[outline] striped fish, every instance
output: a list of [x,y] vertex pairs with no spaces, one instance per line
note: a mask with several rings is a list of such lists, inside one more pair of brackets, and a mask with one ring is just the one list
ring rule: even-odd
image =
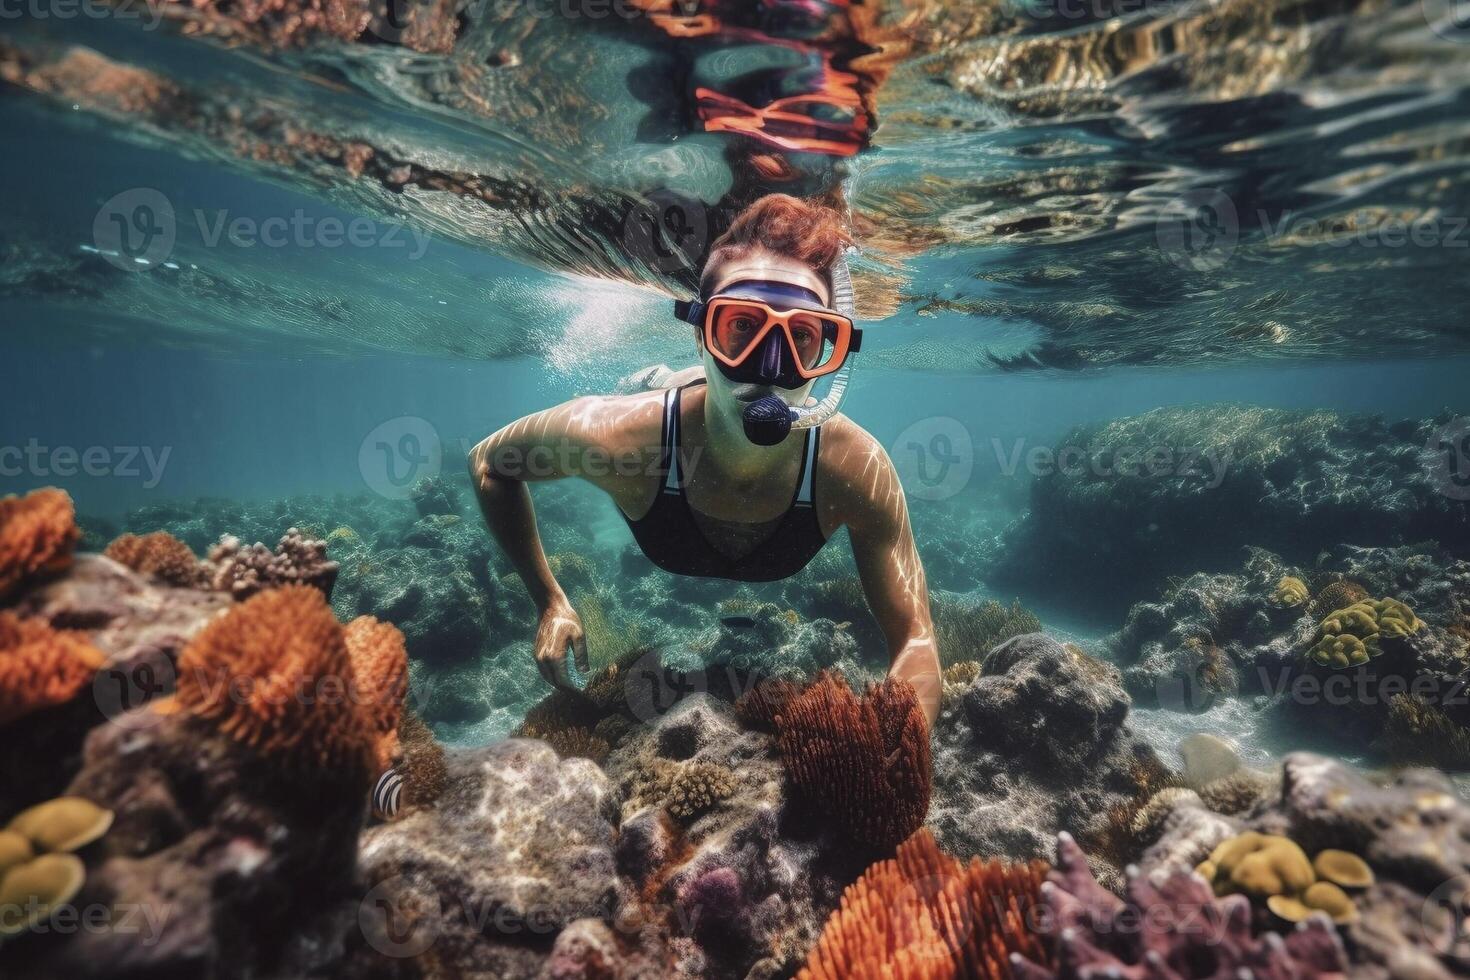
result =
[[377,781],[372,794],[372,804],[374,815],[383,821],[390,821],[396,818],[400,805],[400,799],[404,781],[404,775],[396,769],[389,769]]

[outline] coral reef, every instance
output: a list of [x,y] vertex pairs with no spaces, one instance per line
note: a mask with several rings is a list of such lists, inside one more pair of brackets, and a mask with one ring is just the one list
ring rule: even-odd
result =
[[1334,580],[1323,585],[1311,602],[1310,615],[1319,620],[1335,610],[1345,608],[1370,597],[1367,590],[1357,583],[1346,580]]
[[156,578],[175,586],[191,586],[199,583],[205,575],[203,567],[188,545],[166,532],[161,531],[143,535],[125,534],[112,541],[103,552],[105,556],[145,575]]
[[400,813],[416,808],[431,806],[441,796],[448,784],[448,773],[445,750],[436,741],[431,730],[413,713],[405,713],[398,731],[401,757],[397,770],[404,776],[400,798]]
[[[1137,602],[1172,575],[1186,575],[1198,569],[1228,567],[1243,545],[1266,547],[1293,562],[1307,563],[1344,542],[1381,547],[1431,540],[1460,557],[1470,556],[1470,510],[1441,492],[1417,451],[1446,420],[1426,419],[1391,424],[1379,417],[1222,405],[1160,408],[1140,415],[1078,427],[1059,442],[1079,453],[1084,465],[1056,467],[1032,481],[1028,513],[1007,531],[992,572],[992,585],[1039,584],[1104,608],[1119,602]],[[1173,447],[1167,466],[1160,472],[1149,453],[1150,447]],[[1220,521],[1220,514],[1250,514],[1250,520]]]
[[0,725],[7,725],[32,713],[66,703],[91,684],[93,677],[104,661],[103,655],[86,641],[81,633],[55,630],[42,620],[22,619],[9,612],[0,611]]
[[1283,576],[1277,584],[1271,600],[1280,607],[1294,607],[1303,605],[1309,600],[1310,594],[1306,585],[1301,579],[1293,576]]
[[80,537],[71,498],[61,490],[44,488],[32,492],[23,497],[11,496],[0,498],[0,600],[4,598],[26,579],[63,570],[69,565],[72,552]]
[[932,777],[928,726],[912,687],[902,680],[888,680],[869,688],[859,700],[840,675],[823,672],[804,692],[788,701],[776,720],[781,754],[794,785],[821,811],[858,842],[881,851],[890,849],[906,838],[923,822],[928,810]]
[[1452,720],[1444,711],[1411,694],[1401,693],[1391,697],[1388,714],[1377,745],[1379,751],[1396,765],[1432,766],[1451,771],[1470,771],[1470,730]]
[[1130,872],[1123,899],[1099,885],[1077,843],[1065,833],[1057,839],[1057,866],[1048,877],[1049,886],[1040,897],[1047,914],[1043,931],[1055,945],[1056,967],[1051,969],[1016,956],[1011,960],[1017,980],[1036,980],[1107,975],[1141,980],[1154,977],[1222,978],[1248,975],[1266,977],[1325,977],[1346,974],[1347,960],[1342,942],[1324,918],[1311,919],[1286,933],[1253,934],[1249,900],[1239,895],[1217,898],[1203,879],[1179,868],[1152,874]]
[[1391,598],[1375,600],[1364,600],[1329,614],[1320,624],[1321,639],[1307,654],[1319,665],[1337,668],[1359,665],[1382,653],[1380,639],[1403,639],[1419,631],[1424,625],[1406,604]]
[[212,585],[216,590],[226,592],[238,599],[248,598],[263,590],[294,584],[313,586],[330,598],[339,570],[338,562],[327,560],[327,545],[325,541],[309,538],[293,526],[281,538],[274,553],[260,542],[245,547],[235,536],[225,535],[209,550],[206,560]]
[[1012,956],[1047,963],[1046,950],[1030,928],[1046,866],[1038,862],[1011,864],[974,858],[967,865],[941,852],[930,833],[922,829],[898,846],[896,857],[876,863],[842,894],[841,907],[830,919],[797,980],[864,980],[957,977],[993,980],[1009,977]]
[[259,593],[204,628],[180,654],[176,704],[189,715],[208,720],[223,732],[285,766],[304,769],[324,767],[339,771],[371,770],[375,731],[370,715],[349,695],[354,681],[351,655],[343,632],[320,590],[304,585],[288,585]]
[[374,753],[378,772],[388,769],[397,750],[397,736],[408,688],[408,664],[403,635],[396,627],[362,615],[348,624],[342,631],[351,666],[353,685],[348,697],[357,705],[374,737]]

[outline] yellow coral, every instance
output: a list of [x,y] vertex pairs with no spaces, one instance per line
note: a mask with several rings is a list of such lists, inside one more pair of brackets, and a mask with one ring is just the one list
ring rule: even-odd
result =
[[1334,849],[1327,849],[1318,853],[1313,862],[1314,870],[1320,878],[1344,887],[1364,888],[1374,883],[1375,878],[1371,869],[1363,859],[1351,852]]
[[68,852],[76,850],[101,837],[112,825],[114,813],[82,797],[59,797],[29,808],[13,818],[6,830],[23,836],[46,851],[57,852]]
[[1217,895],[1241,892],[1257,896],[1296,894],[1302,892],[1316,880],[1310,860],[1298,845],[1286,837],[1247,832],[1221,843],[1211,854],[1205,865],[1198,869],[1213,884]]
[[81,860],[72,854],[44,854],[8,871],[0,882],[0,937],[18,934],[50,919],[56,908],[70,902],[81,888],[85,878],[85,869]]
[[1301,579],[1291,576],[1284,576],[1279,581],[1272,596],[1272,600],[1274,604],[1283,608],[1300,606],[1306,603],[1309,597],[1307,586]]
[[1320,624],[1320,640],[1309,650],[1309,656],[1318,664],[1335,668],[1355,666],[1381,654],[1380,636],[1399,640],[1419,631],[1424,625],[1407,605],[1398,600],[1386,598],[1377,600],[1366,599],[1330,613]]

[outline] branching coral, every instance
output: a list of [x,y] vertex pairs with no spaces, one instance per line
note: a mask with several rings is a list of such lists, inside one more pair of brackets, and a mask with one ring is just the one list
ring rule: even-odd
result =
[[1279,607],[1286,608],[1302,606],[1308,601],[1309,594],[1306,584],[1299,578],[1291,576],[1284,576],[1278,581],[1272,596],[1272,603]]
[[933,980],[1008,978],[1011,974],[1010,958],[1017,955],[1045,963],[1047,954],[1038,936],[1027,930],[1046,868],[1040,863],[1010,864],[973,858],[967,866],[940,851],[929,831],[923,828],[898,847],[896,858],[879,861],[843,893],[839,909],[830,917],[803,970],[797,975],[800,980]]
[[1013,956],[1016,980],[1043,980],[1105,976],[1128,980],[1225,980],[1245,976],[1286,980],[1339,976],[1347,971],[1346,955],[1335,931],[1322,917],[1313,917],[1283,936],[1273,933],[1253,935],[1250,901],[1241,894],[1217,898],[1203,878],[1180,869],[1127,876],[1125,899],[1100,886],[1088,868],[1085,855],[1069,835],[1061,834],[1057,843],[1058,861],[1040,898],[1045,911],[1041,931],[1053,938],[1057,963],[1053,969]]
[[338,562],[327,560],[327,542],[307,537],[293,526],[283,535],[274,553],[260,542],[245,547],[238,538],[226,535],[211,549],[206,559],[212,586],[217,591],[228,592],[238,599],[247,598],[263,590],[294,584],[310,585],[330,597],[339,569]]
[[0,599],[12,591],[27,577],[62,570],[70,563],[72,553],[80,536],[71,499],[65,492],[51,487],[34,491],[23,497],[9,496],[0,499]]
[[703,813],[734,794],[737,784],[733,770],[724,765],[701,761],[679,762],[655,758],[633,771],[629,783],[629,797],[647,805],[662,806],[670,816],[685,822]]
[[351,695],[353,680],[351,656],[343,633],[321,591],[304,585],[291,585],[260,593],[209,624],[193,640],[180,656],[176,705],[194,716],[212,721],[218,729],[278,763],[295,768],[355,772],[372,767],[375,733],[371,720]]
[[201,583],[205,576],[204,568],[187,544],[168,533],[160,531],[144,535],[124,534],[113,541],[104,552],[105,556],[139,572],[176,586],[192,586]]
[[68,702],[89,685],[105,658],[77,632],[55,630],[43,621],[22,619],[9,612],[0,612],[0,725],[8,724],[39,710]]
[[944,667],[966,660],[981,660],[995,646],[1015,636],[1040,631],[1041,621],[1017,601],[1008,607],[992,599],[975,604],[945,599],[936,599],[931,603],[936,641]]
[[872,687],[858,700],[841,675],[824,671],[801,695],[791,699],[776,719],[779,747],[790,778],[802,794],[857,842],[883,851],[893,847],[917,830],[928,812],[932,778],[929,733],[925,717],[911,684],[891,678]]
[[709,809],[722,800],[729,798],[735,792],[736,780],[733,772],[728,766],[706,762],[687,762],[678,766],[671,779],[665,805],[671,816],[681,820],[687,820]]
[[408,662],[403,634],[393,625],[381,622],[370,616],[361,616],[349,623],[343,631],[352,667],[354,698],[375,738],[375,754],[378,771],[389,769],[397,749],[397,735],[408,687]]
[[951,665],[942,672],[942,703],[947,706],[956,702],[960,696],[981,673],[981,664],[975,661],[961,661]]
[[1419,631],[1424,625],[1406,604],[1391,598],[1375,600],[1364,600],[1333,612],[1323,619],[1320,626],[1320,639],[1309,651],[1310,658],[1322,666],[1337,668],[1359,665],[1382,653],[1381,639],[1403,639]]

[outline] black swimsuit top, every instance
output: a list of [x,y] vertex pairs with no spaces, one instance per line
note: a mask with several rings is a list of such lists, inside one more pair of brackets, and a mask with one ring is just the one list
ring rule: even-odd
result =
[[624,517],[644,554],[657,566],[674,574],[754,582],[772,581],[787,578],[803,569],[826,543],[814,504],[815,474],[821,427],[806,430],[804,457],[793,501],[768,538],[741,558],[730,558],[709,543],[696,521],[686,497],[680,460],[682,388],[674,388],[665,393],[659,469],[663,484],[649,511],[638,521]]

